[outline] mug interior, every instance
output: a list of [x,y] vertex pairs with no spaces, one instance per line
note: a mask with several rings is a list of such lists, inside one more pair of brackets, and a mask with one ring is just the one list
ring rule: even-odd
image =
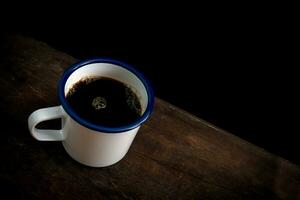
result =
[[[64,72],[59,82],[58,93],[59,98],[62,106],[68,115],[80,124],[90,129],[106,133],[119,133],[127,131],[139,127],[142,123],[146,121],[152,112],[154,104],[154,94],[150,84],[144,76],[132,67],[122,62],[110,59],[102,58],[93,58],[95,59],[90,59],[79,62],[72,65]],[[76,83],[82,79],[88,78],[99,77],[106,77],[114,79],[124,83],[136,94],[139,99],[141,106],[142,113],[140,118],[133,122],[129,124],[119,127],[110,127],[102,126],[98,124],[94,124],[80,117],[73,109],[66,100],[66,96],[68,92],[72,87]]]

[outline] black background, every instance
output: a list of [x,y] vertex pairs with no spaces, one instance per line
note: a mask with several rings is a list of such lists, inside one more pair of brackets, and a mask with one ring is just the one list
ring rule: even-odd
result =
[[[85,59],[91,57],[109,57],[124,61],[134,66],[144,73],[152,82],[157,97],[161,98],[242,138],[296,163],[300,164],[297,135],[300,131],[296,128],[298,116],[297,94],[299,82],[296,71],[297,65],[292,61],[296,55],[293,50],[295,43],[293,36],[294,32],[293,27],[281,16],[280,12],[263,14],[256,10],[246,11],[242,9],[238,12],[202,12],[206,8],[186,10],[182,13],[169,8],[162,11],[139,9],[138,13],[132,14],[128,17],[129,11],[124,9],[121,15],[116,16],[110,12],[100,15],[96,12],[87,18],[81,19],[80,13],[75,11],[65,15],[66,18],[38,19],[38,14],[17,24],[11,23],[8,33],[15,32],[23,34],[45,42],[51,46],[69,54],[79,59]],[[52,16],[57,13],[53,11]]]

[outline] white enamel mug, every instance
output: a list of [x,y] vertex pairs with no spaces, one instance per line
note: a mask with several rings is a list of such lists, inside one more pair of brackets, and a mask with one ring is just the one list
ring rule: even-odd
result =
[[[103,167],[111,165],[121,160],[125,155],[129,149],[142,123],[146,121],[152,112],[154,103],[154,96],[153,91],[149,83],[141,73],[129,65],[116,60],[100,58],[94,58],[71,65],[63,74],[59,82],[58,93],[61,104],[60,106],[45,108],[37,110],[30,115],[28,119],[29,130],[34,138],[40,141],[62,141],[64,148],[71,157],[77,161],[85,165],[95,167]],[[140,101],[142,109],[142,116],[136,121],[123,127],[107,127],[92,123],[80,117],[67,102],[65,97],[69,90],[75,83],[84,78],[96,76],[108,77],[122,82],[129,86],[137,95]],[[37,129],[36,125],[41,122],[58,118],[62,119],[62,130],[51,130]]]

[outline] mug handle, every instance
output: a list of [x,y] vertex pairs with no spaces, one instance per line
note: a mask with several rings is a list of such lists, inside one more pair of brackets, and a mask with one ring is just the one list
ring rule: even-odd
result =
[[65,112],[61,106],[54,106],[56,107],[52,107],[40,109],[35,111],[29,116],[28,121],[28,126],[32,136],[37,140],[42,141],[62,141],[66,138],[63,132],[63,129],[59,130],[41,129],[37,129],[36,126],[39,122],[55,119],[61,118],[65,118],[66,116]]

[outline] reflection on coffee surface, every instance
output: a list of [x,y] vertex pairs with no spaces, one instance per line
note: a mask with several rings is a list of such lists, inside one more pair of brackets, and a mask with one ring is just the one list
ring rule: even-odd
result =
[[67,101],[75,112],[82,118],[94,124],[99,125],[110,127],[114,127],[123,126],[131,123],[138,119],[141,115],[141,105],[139,100],[136,94],[127,86],[123,83],[119,81],[110,78],[104,77],[95,77],[83,79],[73,85],[71,89],[68,92],[66,96]]

